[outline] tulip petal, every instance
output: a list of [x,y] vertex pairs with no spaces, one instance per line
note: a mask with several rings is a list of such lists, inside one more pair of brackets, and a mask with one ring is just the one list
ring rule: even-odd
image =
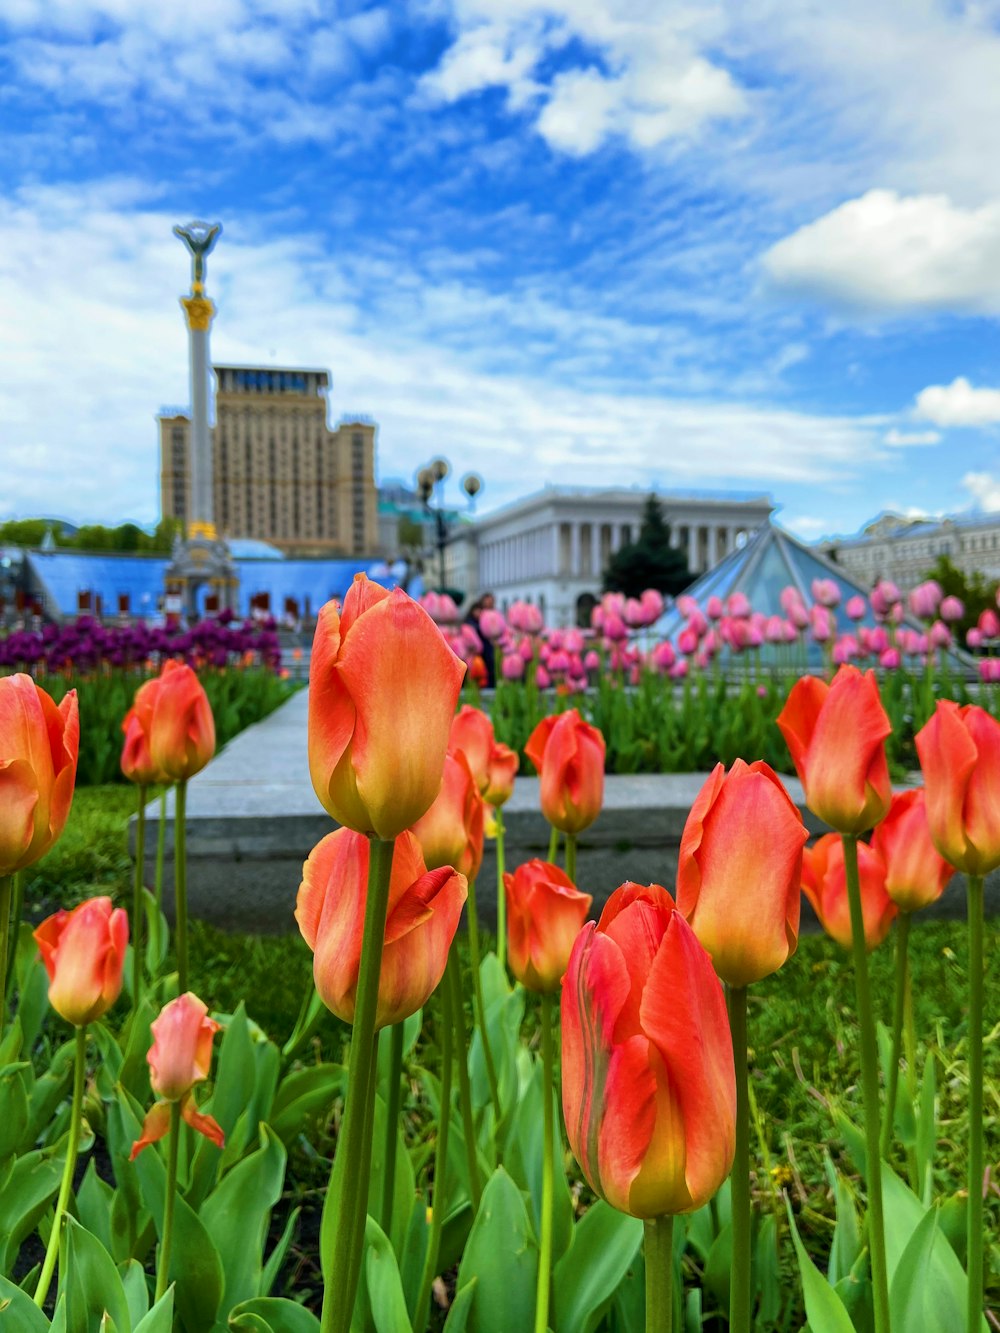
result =
[[550,714],[539,721],[524,746],[524,752],[534,766],[537,773],[541,774],[543,767],[544,752],[552,731],[558,720],[558,715]]
[[211,1115],[200,1113],[197,1108],[193,1094],[189,1092],[187,1096],[181,1101],[181,1118],[195,1130],[214,1143],[217,1148],[223,1149],[225,1141],[224,1132],[217,1122]]
[[141,1151],[146,1147],[162,1139],[169,1133],[171,1117],[170,1103],[163,1101],[158,1101],[146,1112],[140,1138],[134,1142],[130,1154],[129,1160],[134,1161]]
[[685,1174],[692,1207],[700,1207],[719,1187],[731,1168],[735,1147],[735,1078],[732,1042],[723,991],[709,957],[680,913],[674,913],[650,970],[643,995],[640,1015],[643,1031],[660,1051],[680,1105],[687,1147]]
[[356,620],[366,612],[390,595],[390,590],[376,582],[368,579],[367,575],[362,572],[355,575],[351,585],[346,594],[340,616],[340,638],[345,638]]
[[9,875],[19,868],[33,841],[36,808],[39,800],[35,771],[26,759],[15,759],[5,763],[0,762],[0,875]]
[[966,793],[979,757],[976,744],[963,724],[958,706],[950,701],[940,701],[932,716],[915,738],[919,761],[925,777],[927,815],[933,841],[939,852],[960,869],[968,869],[968,847],[964,817]]
[[599,929],[615,942],[620,950],[630,979],[629,993],[621,1007],[614,1033],[616,1042],[622,1042],[641,1029],[640,1007],[648,973],[675,912],[669,894],[658,886],[627,885],[616,891],[624,905],[609,918],[610,898],[601,919]]
[[[383,953],[375,1027],[380,1028],[402,1021],[424,1004],[440,983],[468,893],[468,884],[464,876],[445,868],[426,873],[417,893],[424,894],[429,886],[436,886],[433,895],[426,900],[425,914],[406,931],[391,940],[387,937]],[[409,915],[403,905],[401,915]]]
[[[357,779],[357,791],[368,812],[372,830],[382,839],[392,839],[415,822],[429,807],[439,791],[450,725],[465,669],[422,608],[398,588],[359,616],[343,642],[337,668],[356,708],[357,716],[350,757]],[[420,657],[420,672],[411,669],[413,659]]]
[[978,706],[967,706],[963,711],[962,721],[977,750],[977,763],[972,773],[966,790],[964,818],[967,839],[978,853],[978,869],[971,873],[987,874],[1000,864],[1000,766],[1000,723]]
[[611,1053],[603,1096],[605,1112],[601,1120],[597,1155],[600,1186],[606,1201],[621,1211],[633,1213],[632,1194],[636,1180],[641,1175],[656,1127],[658,1106],[657,1081],[650,1065],[650,1044],[644,1035],[638,1034],[615,1046]]
[[314,952],[314,980],[324,1004],[345,1021],[352,1022],[360,958],[367,887],[369,846],[367,838],[351,829],[341,828],[328,835],[313,849],[303,867],[303,880],[298,892],[295,916],[301,932]]
[[794,685],[776,722],[784,738],[797,773],[804,786],[806,782],[806,757],[810,740],[815,730],[817,720],[829,691],[829,686],[817,677],[809,675],[800,678]]

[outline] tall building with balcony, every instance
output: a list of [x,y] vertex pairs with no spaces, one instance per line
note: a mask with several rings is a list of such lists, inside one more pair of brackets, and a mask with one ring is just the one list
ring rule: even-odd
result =
[[[375,423],[362,417],[344,417],[334,429],[328,426],[329,375],[325,370],[221,365],[215,367],[215,424],[212,430],[214,524],[221,537],[252,538],[269,542],[291,555],[368,554],[378,549],[377,497],[374,477]],[[166,409],[159,414],[161,510],[163,517],[188,521],[190,497],[190,416],[184,411]]]

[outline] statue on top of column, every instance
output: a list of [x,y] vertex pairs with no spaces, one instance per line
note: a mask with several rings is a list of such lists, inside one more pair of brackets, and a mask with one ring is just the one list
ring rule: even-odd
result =
[[192,288],[197,294],[204,290],[205,266],[205,258],[211,252],[222,229],[221,223],[208,224],[202,221],[193,221],[185,226],[177,225],[173,226],[173,233],[184,241],[192,256]]

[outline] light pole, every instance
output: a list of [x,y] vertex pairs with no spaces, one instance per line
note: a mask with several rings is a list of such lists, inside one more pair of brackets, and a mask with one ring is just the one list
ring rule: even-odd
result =
[[[435,543],[438,555],[438,571],[439,591],[445,591],[445,549],[449,541],[448,525],[443,494],[443,484],[451,472],[450,462],[439,456],[417,471],[417,484],[418,494],[425,511],[434,523]],[[460,485],[467,498],[470,509],[483,486],[483,480],[475,473],[468,473],[462,479]],[[437,490],[437,504],[431,503]]]

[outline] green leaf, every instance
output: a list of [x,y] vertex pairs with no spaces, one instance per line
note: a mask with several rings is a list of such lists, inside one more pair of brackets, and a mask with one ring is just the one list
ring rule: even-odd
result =
[[0,1162],[17,1151],[29,1125],[30,1114],[29,1091],[34,1082],[31,1065],[26,1062],[8,1064],[0,1072],[0,1105],[4,1109],[0,1119]]
[[311,984],[305,996],[293,1031],[282,1048],[282,1058],[290,1060],[311,1036],[327,1011],[315,988]]
[[721,1309],[728,1309],[730,1302],[730,1277],[733,1247],[732,1228],[731,1222],[726,1222],[720,1228],[714,1239],[705,1264],[703,1283]]
[[319,1333],[320,1323],[318,1318],[296,1302],[282,1298],[268,1298],[254,1299],[243,1303],[230,1312],[228,1323],[231,1330],[265,1330],[269,1333]]
[[114,1197],[114,1190],[98,1176],[95,1163],[92,1159],[88,1164],[81,1186],[77,1194],[77,1216],[82,1225],[101,1242],[104,1248],[113,1254],[111,1235],[111,1209]]
[[280,1198],[284,1179],[286,1155],[283,1145],[267,1125],[260,1127],[260,1148],[237,1164],[223,1179],[201,1208],[200,1219],[216,1245],[225,1275],[224,1309],[234,1305],[260,1295],[264,1248],[271,1210]]
[[13,1267],[21,1242],[36,1226],[59,1189],[65,1157],[65,1143],[61,1154],[54,1155],[48,1150],[36,1150],[18,1159],[0,1197],[0,1271],[9,1272]]
[[336,1097],[342,1093],[346,1084],[347,1071],[342,1064],[321,1064],[297,1071],[283,1078],[276,1092],[270,1118],[270,1125],[288,1148],[299,1134],[306,1133],[315,1122],[329,1114]]
[[395,1255],[387,1237],[371,1216],[366,1220],[365,1239],[365,1270],[369,1302],[376,1333],[413,1333],[404,1297]]
[[118,1266],[129,1310],[130,1320],[130,1327],[134,1327],[149,1312],[149,1291],[145,1271],[142,1265],[136,1259],[130,1259]]
[[[416,1189],[413,1166],[397,1121],[395,1129],[396,1151],[390,1233],[391,1242],[396,1253],[402,1253]],[[368,1196],[368,1212],[373,1215],[381,1214],[385,1166],[387,1108],[380,1095],[376,1095],[373,1111],[373,1126],[372,1155]]]
[[149,976],[156,976],[165,961],[169,945],[169,928],[166,916],[157,907],[155,896],[143,887],[141,892],[146,924],[145,965]]
[[797,1257],[807,1315],[812,1333],[854,1333],[854,1327],[840,1298],[819,1271],[806,1252],[799,1235],[790,1205],[786,1202],[790,1229]]
[[861,1249],[861,1240],[855,1203],[849,1184],[843,1177],[836,1173],[828,1156],[827,1159],[828,1176],[833,1178],[836,1215],[834,1233],[829,1257],[827,1275],[830,1282],[834,1286],[851,1272]]
[[135,1326],[132,1333],[172,1333],[174,1313],[174,1296],[175,1288],[171,1284],[163,1296]]
[[473,1333],[505,1333],[532,1327],[535,1302],[538,1256],[533,1232],[521,1193],[504,1169],[500,1166],[487,1183],[460,1265],[457,1283],[459,1289],[477,1278],[470,1323]]
[[473,1278],[468,1284],[458,1290],[450,1308],[444,1326],[443,1333],[466,1333],[467,1325],[473,1302],[477,1279]]
[[132,1328],[128,1304],[120,1276],[112,1258],[96,1238],[71,1216],[67,1214],[59,1268],[59,1294],[65,1295],[67,1333],[88,1333],[106,1312],[111,1317],[117,1330],[126,1333]]
[[926,1202],[930,1202],[933,1189],[933,1165],[937,1143],[938,1131],[936,1113],[937,1092],[936,1077],[936,1059],[933,1052],[928,1050],[921,1085],[915,1140],[915,1149],[919,1177]]
[[[514,1111],[503,1162],[519,1187],[529,1193],[532,1217],[536,1236],[540,1235],[544,1124],[544,1105],[542,1089],[544,1071],[540,1060],[531,1061],[530,1077]],[[558,1128],[561,1122],[558,1105],[555,1105],[553,1119],[556,1135],[553,1204],[553,1263],[557,1262],[570,1245],[573,1228],[573,1209],[563,1163],[564,1159]],[[555,1091],[550,1089],[550,1094],[555,1102]]]
[[5,1333],[49,1333],[50,1327],[49,1321],[28,1294],[7,1278],[0,1275],[0,1329]]
[[[220,1047],[213,1094],[200,1109],[204,1113],[212,1115],[220,1126],[228,1144],[240,1116],[254,1096],[256,1063],[243,1001],[228,1021]],[[187,1197],[193,1208],[199,1208],[215,1183],[219,1172],[221,1157],[220,1150],[207,1138],[199,1136]]]
[[296,1207],[290,1213],[281,1236],[273,1248],[264,1266],[260,1281],[260,1296],[269,1295],[284,1262],[294,1236],[301,1209]]
[[965,1324],[967,1292],[966,1278],[956,1257],[938,1228],[936,1211],[932,1209],[926,1212],[914,1231],[896,1267],[890,1290],[890,1310],[893,1326],[904,1330],[915,1329],[962,1329]]
[[754,1252],[754,1278],[760,1297],[757,1320],[760,1328],[777,1328],[782,1304],[782,1281],[780,1269],[776,1218],[773,1212],[768,1212],[760,1222]]
[[552,1325],[562,1333],[589,1333],[596,1327],[637,1255],[643,1239],[642,1221],[622,1214],[600,1199],[590,1207],[574,1228],[570,1246],[554,1267]]

